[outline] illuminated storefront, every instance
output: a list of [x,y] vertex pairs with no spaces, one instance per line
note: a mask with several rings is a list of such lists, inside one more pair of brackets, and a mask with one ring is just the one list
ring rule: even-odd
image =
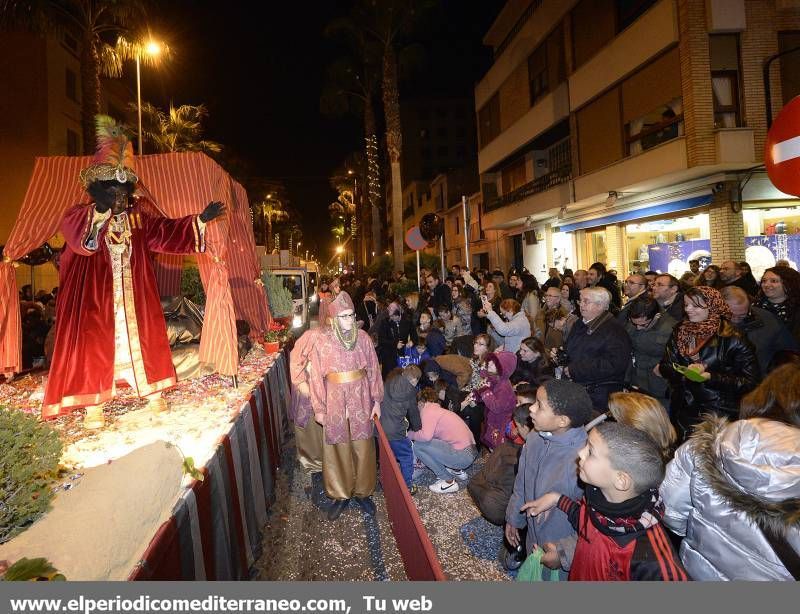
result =
[[710,263],[712,258],[710,240],[709,216],[706,212],[692,215],[628,224],[624,227],[627,252],[626,270],[630,272],[653,270],[663,273],[669,273],[679,278],[685,271],[689,270],[688,261],[694,259],[698,259],[702,269]]
[[800,200],[777,201],[771,206],[757,205],[746,205],[743,212],[745,252],[745,259],[751,265],[755,279],[760,279],[765,269],[775,266],[777,260],[784,259],[789,261],[791,267],[796,269],[800,258]]

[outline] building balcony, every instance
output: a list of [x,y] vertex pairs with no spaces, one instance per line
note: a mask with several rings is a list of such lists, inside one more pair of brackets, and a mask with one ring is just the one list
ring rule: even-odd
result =
[[478,151],[478,164],[479,172],[483,173],[526,145],[535,137],[543,133],[569,116],[569,92],[566,81],[534,105],[520,118],[495,138]]
[[612,40],[602,49],[569,77],[569,101],[571,110],[578,109],[643,64],[678,41],[679,35],[676,3],[672,0],[661,0],[631,25]]
[[487,213],[497,209],[526,199],[568,181],[572,178],[572,170],[571,163],[544,175],[508,193],[486,202],[484,209]]
[[679,137],[666,142],[592,172],[580,176],[575,179],[575,199],[579,201],[607,193],[612,190],[620,191],[638,185],[637,191],[654,188],[657,183],[668,180],[671,175],[675,178],[682,172],[689,168],[687,154],[685,137]]

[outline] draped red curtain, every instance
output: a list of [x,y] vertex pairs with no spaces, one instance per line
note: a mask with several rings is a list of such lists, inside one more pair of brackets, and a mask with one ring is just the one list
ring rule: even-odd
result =
[[[256,285],[258,270],[251,226],[243,221],[250,218],[245,190],[230,178],[218,164],[203,153],[173,153],[137,157],[137,172],[140,178],[139,188],[155,205],[162,214],[172,218],[199,213],[212,200],[221,200],[228,208],[227,215],[206,228],[207,253],[198,255],[198,262],[207,298],[204,327],[200,351],[201,360],[212,363],[220,374],[232,375],[237,372],[237,346],[235,320],[238,313],[256,331],[263,331],[270,319],[263,290]],[[0,373],[18,372],[21,368],[21,327],[17,287],[13,263],[51,238],[57,231],[64,212],[69,206],[87,199],[78,179],[79,171],[91,163],[91,157],[61,157],[37,158],[31,180],[17,220],[5,248],[3,261],[0,265]],[[160,273],[161,282],[175,283],[174,260],[171,276]]]

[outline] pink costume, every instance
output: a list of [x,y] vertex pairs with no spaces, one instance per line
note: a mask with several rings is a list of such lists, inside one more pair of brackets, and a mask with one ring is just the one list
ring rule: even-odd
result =
[[313,409],[310,394],[303,394],[297,387],[303,383],[308,383],[310,367],[310,356],[316,341],[321,332],[319,328],[307,330],[295,343],[290,353],[290,375],[292,386],[290,413],[290,418],[295,425],[305,428],[309,420],[313,420]]
[[290,410],[290,418],[294,424],[295,444],[298,459],[306,471],[313,472],[322,471],[322,427],[315,420],[308,386],[309,372],[311,368],[310,355],[316,341],[321,331],[317,328],[306,331],[296,342],[290,354],[290,371],[292,387]]
[[[336,444],[373,437],[373,424],[370,417],[374,403],[383,400],[383,386],[380,369],[372,340],[366,332],[359,330],[356,345],[350,352],[344,348],[331,327],[326,327],[315,340],[311,356],[312,367],[310,376],[311,400],[315,413],[325,414],[325,444]],[[359,380],[340,384],[332,384],[325,379],[331,372],[347,372],[364,369],[366,375]]]
[[[311,355],[310,389],[313,409],[323,426],[323,481],[327,495],[340,503],[355,497],[361,503],[373,493],[376,483],[376,462],[372,414],[374,406],[382,401],[384,392],[380,369],[371,337],[355,325],[353,302],[346,292],[341,292],[329,305],[330,324],[324,327],[315,339]],[[328,518],[335,519],[342,508]]]

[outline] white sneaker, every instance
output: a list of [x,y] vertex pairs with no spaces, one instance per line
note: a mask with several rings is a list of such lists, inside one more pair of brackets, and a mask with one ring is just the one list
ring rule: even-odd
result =
[[454,493],[458,491],[459,487],[458,483],[454,480],[449,482],[445,480],[440,479],[434,483],[429,486],[429,489],[435,493],[440,494]]
[[445,469],[454,477],[460,480],[464,481],[468,479],[467,471],[449,468]]

